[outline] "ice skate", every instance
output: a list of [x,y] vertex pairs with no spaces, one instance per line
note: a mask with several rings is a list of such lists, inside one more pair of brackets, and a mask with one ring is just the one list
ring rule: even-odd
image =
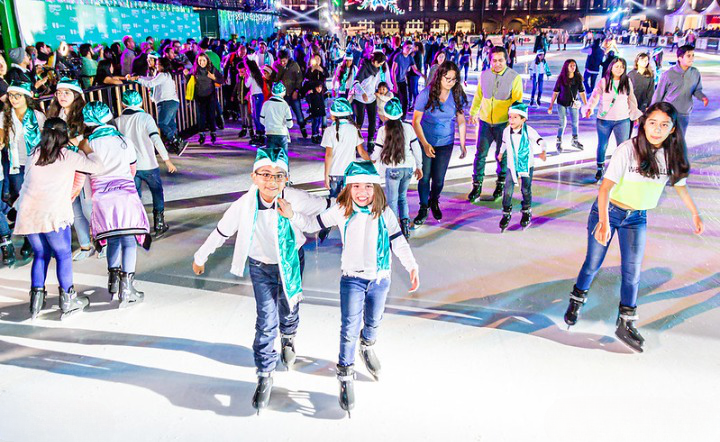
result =
[[480,198],[482,190],[482,183],[480,182],[473,182],[471,191],[468,195],[468,201],[473,202],[479,198]]
[[580,143],[578,138],[577,136],[573,136],[572,143],[573,148],[575,148],[582,151],[584,148],[584,146]]
[[436,199],[430,201],[430,209],[434,218],[439,221],[442,220],[442,212],[439,206],[439,201],[440,200]]
[[252,400],[252,405],[257,411],[257,415],[260,415],[260,412],[268,406],[270,398],[273,383],[272,372],[257,372],[258,379],[256,388]]
[[281,358],[282,362],[289,371],[292,368],[296,359],[296,354],[294,344],[294,336],[288,335],[283,335],[281,338]]
[[21,258],[24,260],[29,260],[33,255],[33,251],[29,241],[26,236],[24,239],[23,245],[20,252]]
[[0,251],[2,255],[3,264],[6,266],[11,266],[16,262],[15,253],[15,249],[10,237],[11,236],[2,236],[0,239]]
[[348,413],[348,418],[352,417],[350,412],[354,407],[355,398],[354,395],[354,388],[353,384],[354,380],[354,369],[352,365],[346,367],[344,366],[337,365],[337,375],[340,385],[339,401],[340,407]]
[[211,132],[210,136],[211,140],[211,144],[215,144],[217,140],[217,138],[216,134],[217,133]]
[[30,295],[30,306],[31,320],[34,321],[42,309],[46,308],[46,297],[47,293],[44,287],[42,288],[31,288]]
[[615,333],[618,339],[632,349],[638,352],[643,352],[644,339],[634,325],[635,322],[639,319],[637,315],[637,309],[632,307],[627,307],[620,304],[618,318],[616,323],[617,327]]
[[563,150],[562,145],[562,138],[557,138],[556,145],[556,149],[558,153],[562,153]]
[[597,169],[595,176],[595,180],[596,182],[600,182],[603,178],[604,173],[604,169],[603,166],[598,166]]
[[504,186],[504,181],[497,181],[496,183],[496,187],[494,191],[492,196],[494,200],[498,200],[497,199],[502,197],[503,196]]
[[532,216],[530,208],[526,210],[522,210],[522,215],[520,223],[522,229],[524,230],[528,228],[531,224],[532,220]]
[[88,307],[90,303],[88,298],[83,296],[78,296],[73,286],[71,286],[66,293],[61,287],[60,290],[60,296],[59,305],[62,312],[60,319],[64,320],[71,316],[84,310]]
[[418,215],[414,218],[413,223],[415,227],[416,228],[424,224],[427,218],[428,214],[428,207],[424,205],[421,204],[418,213]]
[[168,231],[169,227],[165,222],[164,215],[164,211],[157,211],[153,210],[154,230],[154,238],[160,238]]
[[118,267],[108,268],[108,291],[110,295],[111,302],[115,295],[119,292],[120,288],[120,273],[121,269]]
[[503,214],[499,224],[499,228],[501,229],[501,233],[502,233],[506,230],[510,223],[511,219],[511,212],[503,212]]
[[198,144],[202,146],[205,143],[206,137],[205,133],[201,133],[199,136],[198,140]]
[[133,273],[120,272],[119,296],[120,301],[119,308],[126,308],[140,303],[144,301],[144,292],[138,291],[134,286],[134,280],[135,274]]
[[400,220],[400,225],[401,231],[404,237],[408,240],[410,236],[410,223],[409,219],[405,218]]
[[360,353],[367,369],[377,382],[379,378],[381,370],[381,364],[374,351],[374,342],[373,344],[361,342]]
[[564,322],[568,325],[568,329],[572,326],[576,324],[578,319],[580,310],[582,306],[586,303],[587,298],[588,290],[581,290],[574,286],[572,291],[570,295],[569,303],[568,307],[564,316]]

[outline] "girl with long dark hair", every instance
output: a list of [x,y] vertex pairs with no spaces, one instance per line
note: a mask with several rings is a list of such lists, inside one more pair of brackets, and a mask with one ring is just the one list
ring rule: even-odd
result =
[[257,64],[253,59],[246,57],[245,62],[245,68],[246,72],[244,81],[251,97],[251,104],[253,112],[253,118],[255,129],[255,136],[251,138],[250,144],[258,146],[265,144],[265,128],[260,119],[260,114],[264,100],[263,88],[265,81],[261,72]]
[[655,74],[651,68],[649,54],[646,52],[640,52],[635,58],[634,65],[634,69],[628,73],[628,77],[632,83],[639,110],[644,112],[650,104],[655,90]]
[[356,76],[357,70],[353,63],[353,55],[348,53],[345,57],[342,63],[338,67],[335,72],[332,83],[332,87],[333,93],[340,97],[347,98]]
[[684,135],[678,124],[678,114],[674,106],[664,101],[651,105],[639,120],[638,135],[620,145],[613,156],[588,219],[588,244],[586,257],[573,289],[564,319],[569,326],[576,325],[581,307],[586,303],[591,284],[602,264],[613,236],[617,233],[621,254],[621,269],[622,279],[616,336],[635,351],[642,352],[644,340],[634,325],[637,320],[637,295],[646,240],[647,211],[656,207],[668,182],[674,187],[684,204],[691,213],[695,234],[702,234],[704,226],[698,210],[688,192],[686,182],[690,169]]
[[[550,77],[551,73],[547,63],[545,60],[545,52],[541,50],[537,54],[534,61],[529,65],[528,72],[532,81],[532,89],[530,101],[530,106],[539,107],[540,105],[544,80],[545,77]],[[537,100],[535,100],[536,93],[537,91]]]
[[206,53],[200,53],[196,58],[191,74],[195,77],[194,95],[193,95],[196,106],[198,121],[198,129],[200,133],[198,141],[200,145],[204,144],[206,137],[205,132],[210,131],[211,142],[215,144],[216,138],[216,111],[217,105],[216,84],[224,84],[224,79],[223,74],[214,67]]
[[439,206],[439,200],[454,144],[456,124],[458,127],[461,152],[460,159],[467,155],[466,144],[466,120],[464,114],[467,98],[460,82],[460,71],[455,63],[448,61],[440,65],[428,87],[419,94],[415,103],[412,125],[423,149],[422,176],[418,185],[418,191],[420,199],[420,209],[414,220],[416,227],[425,223],[429,207],[437,221],[442,219],[442,213]]
[[583,146],[579,141],[578,137],[579,131],[579,112],[581,105],[587,105],[587,98],[581,74],[578,71],[577,62],[573,59],[568,59],[564,63],[560,74],[556,82],[551,100],[548,109],[548,114],[552,114],[553,105],[557,99],[558,107],[559,127],[558,127],[556,148],[558,152],[562,152],[562,140],[567,120],[567,116],[571,115],[572,135],[572,146],[577,149],[583,150]]
[[50,260],[54,256],[57,262],[56,268],[60,294],[61,318],[82,310],[89,305],[89,299],[78,296],[73,287],[72,266],[71,232],[70,227],[74,219],[71,196],[75,173],[79,171],[89,173],[99,172],[102,168],[102,163],[99,157],[94,154],[87,143],[81,143],[78,148],[82,154],[68,148],[70,142],[67,130],[67,125],[61,118],[50,118],[45,122],[40,142],[28,159],[25,181],[17,202],[18,211],[15,229],[15,234],[26,235],[32,247],[34,254],[31,273],[30,310],[33,320],[46,305],[46,296],[45,281]]
[[585,108],[584,116],[588,119],[597,105],[598,108],[597,129],[598,136],[596,181],[600,181],[603,175],[606,152],[611,134],[614,133],[616,142],[618,146],[630,137],[631,122],[638,119],[642,114],[638,108],[632,84],[628,78],[626,61],[621,58],[615,58],[610,64],[605,76],[600,80]]

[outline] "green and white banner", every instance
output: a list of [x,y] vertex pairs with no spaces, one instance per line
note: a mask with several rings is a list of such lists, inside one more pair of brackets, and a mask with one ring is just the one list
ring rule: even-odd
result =
[[275,32],[275,27],[277,15],[240,12],[223,10],[218,10],[218,17],[220,34],[220,38],[229,39],[231,35],[235,34],[239,37],[245,36],[249,40],[255,38],[262,38],[266,39]]

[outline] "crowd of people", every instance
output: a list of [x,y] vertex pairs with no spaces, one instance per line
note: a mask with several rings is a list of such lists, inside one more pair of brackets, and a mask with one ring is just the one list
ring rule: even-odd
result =
[[[342,241],[340,300],[342,316],[338,373],[341,406],[348,411],[353,407],[354,356],[358,338],[364,363],[377,379],[381,367],[374,348],[390,282],[391,253],[397,256],[410,275],[412,290],[419,288],[419,269],[408,242],[412,229],[421,228],[430,214],[439,222],[443,217],[440,199],[457,136],[461,158],[465,158],[468,124],[479,127],[469,201],[502,199],[501,231],[511,224],[514,186],[521,187],[521,228],[532,223],[532,182],[536,159],[546,161],[547,143],[530,123],[531,109],[542,105],[543,82],[552,75],[544,55],[551,49],[543,33],[538,34],[528,71],[532,86],[527,105],[522,76],[513,67],[517,57],[515,37],[509,32],[497,47],[484,35],[472,43],[460,34],[410,39],[364,35],[345,39],[307,34],[260,39],[154,41],[150,36],[138,48],[130,35],[107,48],[82,44],[77,51],[63,43],[55,52],[44,44],[9,50],[10,70],[0,56],[0,95],[4,106],[0,126],[4,177],[0,218],[0,245],[5,266],[17,261],[11,234],[23,237],[20,260],[32,259],[30,309],[33,319],[46,307],[46,276],[51,258],[56,260],[63,318],[86,309],[90,300],[74,291],[71,263],[97,254],[107,259],[109,293],[118,295],[120,308],[142,303],[145,295],[134,286],[138,246],[147,249],[168,231],[158,154],[170,174],[177,170],[169,154],[182,155],[187,143],[177,132],[179,93],[196,104],[200,146],[209,134],[212,143],[227,120],[236,120],[239,136],[258,148],[249,191],[229,207],[215,229],[194,256],[193,271],[201,275],[210,255],[230,237],[237,234],[231,272],[242,277],[247,262],[257,304],[257,321],[254,351],[259,383],[252,403],[259,411],[269,403],[273,372],[280,358],[287,367],[293,365],[304,262],[304,233],[319,231],[322,239],[337,225]],[[571,294],[565,321],[573,326],[615,232],[622,248],[623,277],[616,335],[634,350],[643,351],[643,339],[636,327],[636,299],[645,240],[646,211],[655,208],[667,182],[673,185],[693,217],[695,233],[703,233],[703,223],[686,187],[690,167],[684,137],[695,97],[708,105],[694,61],[693,46],[677,48],[678,63],[654,80],[663,60],[655,54],[639,53],[630,72],[616,45],[598,39],[588,46],[583,75],[577,60],[565,59],[546,112],[558,108],[557,152],[562,152],[567,118],[571,120],[573,149],[584,149],[578,138],[578,118],[589,118],[597,108],[597,181],[603,181],[588,220],[588,253]],[[324,183],[329,197],[317,197],[288,185],[290,128],[297,125],[304,139],[310,122],[312,141],[325,149]],[[159,113],[157,121],[143,110],[143,97],[134,89],[125,90],[117,113],[103,101],[84,102],[85,89],[134,81],[150,89]],[[482,198],[486,161],[493,144],[497,179],[492,196]],[[412,177],[418,180],[419,211],[411,221],[407,196]],[[474,59],[480,78],[472,101],[464,91]],[[139,197],[144,182],[152,194],[153,229]],[[618,147],[606,171],[606,151],[612,133]],[[36,96],[48,93],[53,95],[42,113]],[[187,90],[177,91],[176,75],[187,76]],[[75,230],[79,249],[73,254],[71,228]],[[273,347],[279,330],[281,337],[280,356]]]

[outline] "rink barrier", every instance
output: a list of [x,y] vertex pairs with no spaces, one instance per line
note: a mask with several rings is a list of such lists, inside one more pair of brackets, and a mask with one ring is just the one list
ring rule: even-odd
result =
[[[130,90],[138,90],[143,99],[143,109],[157,121],[158,117],[157,106],[151,99],[152,95],[151,89],[143,87],[134,82],[126,82],[121,85],[114,85],[95,87],[85,89],[83,94],[86,102],[101,101],[107,104],[115,116],[118,116],[122,109],[121,99],[123,91]],[[197,113],[193,101],[185,100],[185,92],[187,79],[183,74],[173,75],[179,100],[179,107],[176,119],[179,132],[185,136],[191,135],[197,132]],[[52,95],[42,97],[38,100],[41,109],[44,113],[47,106],[53,97]],[[223,104],[222,88],[216,88],[216,94],[222,112]]]

